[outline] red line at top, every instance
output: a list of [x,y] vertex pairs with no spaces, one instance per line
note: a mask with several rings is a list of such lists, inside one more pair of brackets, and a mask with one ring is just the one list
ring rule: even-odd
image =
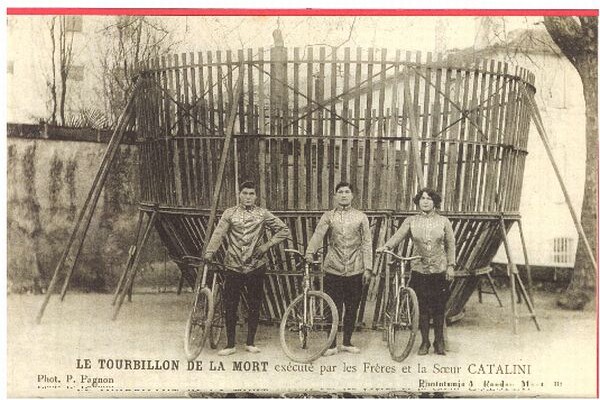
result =
[[143,15],[166,16],[599,16],[598,9],[316,9],[312,8],[300,9],[254,9],[234,8],[228,9],[218,8],[76,8],[7,8],[7,15]]

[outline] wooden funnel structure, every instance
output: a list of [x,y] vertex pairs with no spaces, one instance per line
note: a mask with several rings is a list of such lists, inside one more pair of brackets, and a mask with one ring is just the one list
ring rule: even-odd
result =
[[[153,223],[173,259],[178,261],[184,277],[192,282],[196,274],[180,261],[184,255],[201,255],[221,157],[227,134],[227,122],[233,120],[232,143],[226,155],[222,185],[218,203],[218,212],[236,204],[236,184],[245,180],[258,182],[260,203],[282,218],[292,230],[293,240],[271,251],[272,262],[265,287],[263,318],[278,320],[299,289],[294,263],[283,251],[286,246],[304,249],[323,211],[333,207],[332,193],[337,181],[349,181],[355,188],[354,206],[367,212],[371,222],[375,247],[381,245],[409,214],[417,212],[411,200],[421,184],[435,189],[443,196],[442,213],[451,219],[456,234],[458,265],[465,274],[488,265],[503,239],[502,226],[507,230],[517,221],[531,114],[524,100],[525,93],[534,94],[534,75],[522,69],[510,70],[505,62],[487,61],[467,63],[426,54],[375,49],[287,48],[280,46],[232,52],[210,51],[167,56],[140,67],[140,89],[134,102],[140,159],[141,212],[158,214]],[[454,283],[448,315],[458,315],[477,286],[474,279],[459,279]],[[375,300],[374,325],[379,325],[385,278],[381,270],[369,287],[369,297]],[[241,94],[237,97],[234,88],[239,79]],[[409,252],[411,243],[404,243],[401,250]],[[235,120],[227,113],[235,109]]]

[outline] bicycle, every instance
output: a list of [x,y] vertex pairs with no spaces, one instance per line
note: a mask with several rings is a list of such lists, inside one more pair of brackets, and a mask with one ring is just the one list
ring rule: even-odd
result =
[[[216,349],[220,341],[222,332],[225,325],[225,318],[222,297],[224,279],[219,271],[223,271],[223,266],[217,263],[211,262],[209,263],[202,259],[194,256],[183,256],[183,262],[190,266],[196,268],[197,274],[202,267],[202,275],[201,279],[196,278],[196,284],[194,290],[195,295],[192,309],[186,323],[184,341],[184,348],[188,361],[192,361],[196,359],[202,351],[207,338],[212,349]],[[207,283],[209,270],[213,273],[210,288]]]
[[393,296],[388,296],[384,316],[384,340],[387,336],[388,349],[393,360],[399,362],[404,360],[410,353],[412,349],[418,329],[419,317],[419,309],[417,296],[413,289],[407,286],[407,280],[406,263],[422,258],[421,256],[405,257],[400,256],[388,250],[384,250],[383,253],[391,256],[395,259],[387,265],[393,268],[391,276],[387,270],[385,275],[393,278],[392,289]]
[[312,281],[315,274],[311,272],[311,267],[319,265],[319,262],[307,262],[302,253],[294,249],[285,249],[284,252],[300,257],[302,261],[296,265],[303,264],[302,293],[291,302],[284,312],[280,325],[279,335],[281,347],[288,358],[296,362],[303,363],[311,362],[321,356],[330,346],[336,337],[339,320],[339,316],[337,308],[330,296],[319,290],[314,290]]

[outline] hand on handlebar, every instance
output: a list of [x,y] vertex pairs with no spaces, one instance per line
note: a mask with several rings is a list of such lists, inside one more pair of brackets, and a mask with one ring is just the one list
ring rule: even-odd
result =
[[376,253],[382,253],[386,251],[389,251],[389,248],[386,246],[382,246],[376,249]]
[[306,263],[313,264],[315,260],[314,254],[305,254],[304,259]]
[[446,280],[451,282],[452,281],[455,279],[455,270],[453,265],[448,265],[446,272]]

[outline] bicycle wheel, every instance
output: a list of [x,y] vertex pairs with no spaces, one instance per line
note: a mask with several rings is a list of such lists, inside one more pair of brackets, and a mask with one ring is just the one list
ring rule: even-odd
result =
[[280,343],[284,352],[291,360],[302,363],[308,363],[320,357],[331,345],[336,335],[339,321],[338,311],[331,297],[323,292],[309,290],[306,302],[306,313],[305,315],[304,298],[303,294],[293,300],[284,313],[280,326]]
[[210,346],[212,349],[216,349],[221,339],[223,330],[225,325],[225,318],[222,297],[222,284],[216,284],[214,291],[214,311],[212,319],[212,323],[210,329],[209,342],[210,340]]
[[409,355],[414,343],[418,328],[419,317],[418,302],[417,297],[413,289],[409,288],[402,288],[399,297],[394,298],[390,303],[388,310],[389,321],[387,327],[388,336],[387,339],[388,346],[392,359],[399,362],[403,360]]
[[188,361],[192,361],[196,359],[201,352],[207,337],[207,334],[210,329],[214,311],[214,306],[213,297],[210,289],[206,287],[200,290],[196,295],[195,301],[186,324],[184,343],[184,348]]

